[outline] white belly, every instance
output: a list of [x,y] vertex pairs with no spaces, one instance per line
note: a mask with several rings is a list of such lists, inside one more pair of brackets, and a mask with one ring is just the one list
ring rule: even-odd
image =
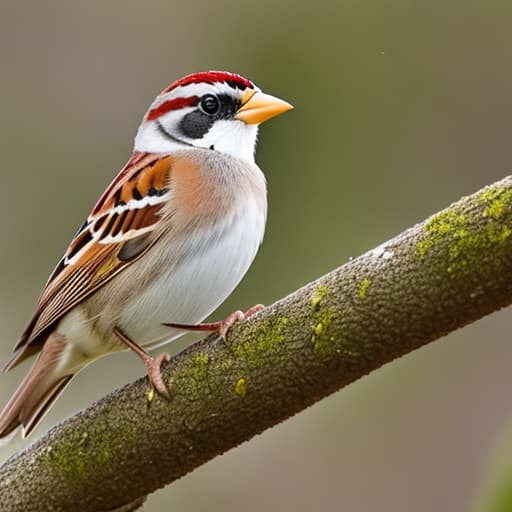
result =
[[[184,333],[162,325],[163,322],[187,323],[199,323],[218,307],[231,293],[246,273],[256,254],[263,237],[265,222],[265,212],[253,201],[243,206],[243,210],[228,223],[218,227],[214,234],[198,234],[189,242],[182,259],[177,264],[162,265],[161,274],[138,296],[133,298],[124,309],[119,322],[120,327],[136,342],[146,346],[155,347]],[[175,260],[175,248],[169,243],[160,250],[169,251],[169,262]]]

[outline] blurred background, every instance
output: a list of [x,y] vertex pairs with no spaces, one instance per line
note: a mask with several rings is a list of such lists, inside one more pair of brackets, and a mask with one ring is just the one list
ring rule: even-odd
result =
[[[270,208],[265,242],[247,277],[214,317],[261,302],[269,304],[307,282],[375,246],[461,197],[511,173],[512,57],[511,4],[507,2],[416,2],[381,0],[295,2],[291,0],[249,2],[209,1],[46,0],[42,2],[3,0],[0,10],[2,196],[0,217],[3,240],[0,271],[0,359],[5,362],[28,319],[40,290],[70,239],[103,190],[130,155],[133,137],[142,115],[158,91],[186,73],[209,69],[226,69],[247,75],[266,91],[293,102],[296,110],[263,126],[257,159],[268,179]],[[510,309],[493,315],[382,368],[295,417],[218,458],[148,499],[147,512],[172,510],[195,511],[325,510],[401,512],[512,510],[512,503],[495,497],[505,467],[510,467],[512,438]],[[133,355],[124,353],[103,359],[86,369],[71,384],[34,436],[120,385],[144,374],[142,364]],[[27,369],[27,365],[1,377],[0,400],[4,404]],[[23,444],[19,441],[0,452],[0,460]],[[191,338],[170,347],[176,351]]]

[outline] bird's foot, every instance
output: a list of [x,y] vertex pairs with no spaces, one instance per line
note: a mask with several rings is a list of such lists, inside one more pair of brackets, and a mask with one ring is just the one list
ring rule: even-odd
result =
[[164,361],[167,362],[171,359],[169,353],[163,353],[154,358],[142,347],[129,338],[122,330],[117,327],[114,327],[114,332],[119,339],[139,356],[145,364],[149,380],[151,384],[158,393],[165,398],[170,399],[171,397],[168,389],[163,379],[161,371],[161,366]]
[[243,320],[262,310],[265,306],[261,304],[257,304],[244,312],[238,310],[232,313],[225,319],[221,321],[207,323],[195,324],[165,323],[163,325],[170,327],[192,331],[218,331],[222,339],[225,339],[228,331],[233,325],[239,321]]
[[170,355],[167,353],[161,353],[155,359],[148,354],[143,360],[146,367],[149,379],[152,385],[159,394],[165,398],[169,400],[171,397],[169,390],[164,381],[161,371],[161,366],[164,361],[167,362],[170,360]]

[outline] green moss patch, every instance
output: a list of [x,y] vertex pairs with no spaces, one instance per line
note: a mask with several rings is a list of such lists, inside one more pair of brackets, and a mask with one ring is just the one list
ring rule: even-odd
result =
[[252,327],[248,329],[246,337],[247,340],[236,344],[231,347],[234,355],[238,358],[242,358],[250,365],[257,366],[265,360],[270,355],[281,349],[282,342],[285,340],[284,332],[289,322],[287,317],[281,316],[281,317],[266,319],[259,322]]
[[70,440],[56,445],[47,450],[44,455],[47,464],[57,469],[64,475],[77,481],[84,481],[89,479],[99,468],[108,463],[112,456],[110,446],[110,441],[109,436],[105,435],[100,439],[96,439],[90,445],[87,441],[87,434],[84,435],[81,441]]
[[495,219],[500,219],[507,211],[510,212],[512,201],[512,190],[501,187],[493,187],[486,190],[479,195],[479,200],[485,204],[483,215]]
[[242,377],[238,379],[235,385],[235,393],[242,398],[246,397],[247,389],[247,383],[246,379]]
[[366,298],[368,289],[370,287],[371,281],[369,278],[364,278],[359,282],[358,289],[358,296],[360,300],[364,300]]
[[455,205],[433,217],[425,224],[426,237],[416,245],[418,255],[422,260],[438,247],[445,251],[447,256],[443,261],[445,272],[453,274],[465,270],[476,256],[477,258],[493,244],[501,244],[508,240],[512,233],[512,228],[504,222],[512,216],[512,190],[501,187],[495,187],[482,192],[477,198],[477,206],[481,208],[482,221],[478,222],[469,219],[467,214],[463,213],[459,205]]
[[323,285],[320,285],[320,286],[316,288],[312,295],[311,304],[312,308],[317,308],[320,303],[325,296],[328,290],[327,286]]

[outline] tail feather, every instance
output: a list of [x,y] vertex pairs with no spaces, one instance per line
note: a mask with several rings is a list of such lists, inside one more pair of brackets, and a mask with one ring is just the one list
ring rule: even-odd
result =
[[17,349],[11,358],[3,368],[3,372],[6,373],[15,368],[19,364],[33,355],[39,352],[41,349],[42,342],[32,342],[31,344],[23,346]]
[[23,426],[23,437],[29,435],[43,417],[71,379],[73,374],[59,372],[58,365],[63,349],[66,344],[65,338],[54,332],[47,338],[42,351],[31,369],[0,414],[0,438],[7,436],[20,426]]
[[29,413],[26,418],[22,418],[21,422],[23,426],[23,431],[22,433],[23,437],[28,437],[30,434],[37,426],[60,395],[69,382],[73,377],[73,375],[66,375],[56,382],[53,388],[49,389],[47,394],[42,399],[39,403],[37,408]]

